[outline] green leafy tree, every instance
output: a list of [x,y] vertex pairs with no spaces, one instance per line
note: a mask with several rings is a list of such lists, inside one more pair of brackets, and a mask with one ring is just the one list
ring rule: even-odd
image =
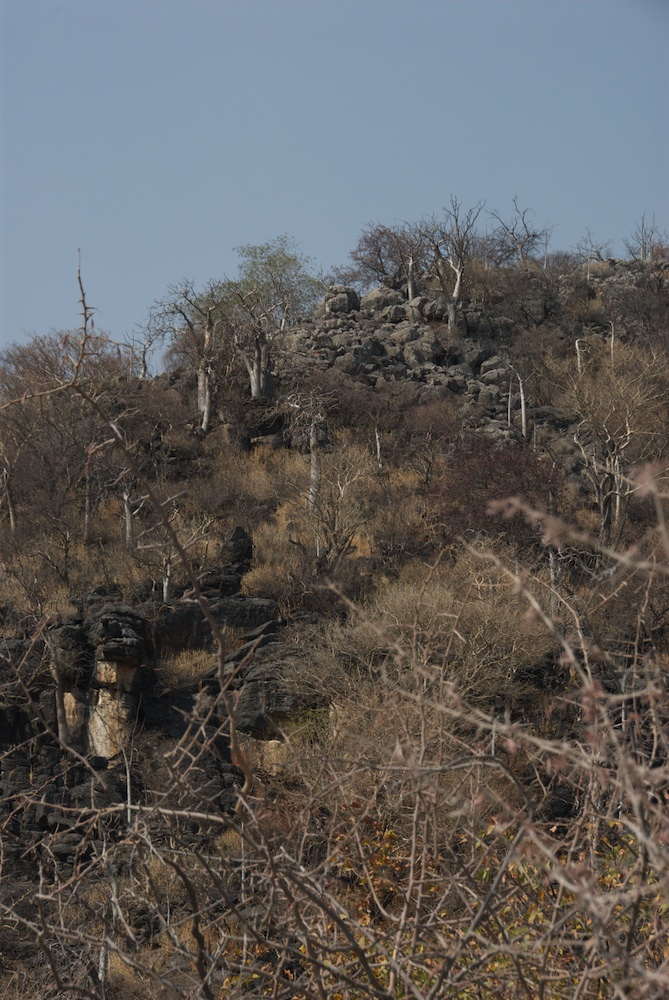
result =
[[241,259],[237,280],[223,282],[222,288],[225,292],[225,330],[247,371],[252,398],[263,398],[269,394],[272,346],[281,333],[311,311],[325,289],[325,283],[312,272],[313,260],[300,253],[295,240],[283,235],[265,244],[259,245],[246,244],[235,249]]
[[272,344],[285,329],[309,313],[324,290],[324,282],[315,274],[312,260],[300,252],[293,238],[283,235],[262,245],[247,244],[236,248],[240,261],[237,277],[210,282],[199,292],[190,279],[169,288],[167,297],[153,308],[150,321],[152,329],[159,324],[171,340],[170,354],[172,358],[189,364],[196,368],[198,380],[198,408],[201,430],[206,433],[210,426],[212,403],[216,382],[233,354],[237,356],[247,370],[252,398],[268,396]]

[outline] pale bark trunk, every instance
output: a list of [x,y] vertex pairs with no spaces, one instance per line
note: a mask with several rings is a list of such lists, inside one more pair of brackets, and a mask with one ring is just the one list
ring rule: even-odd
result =
[[257,399],[262,398],[263,394],[262,387],[262,373],[260,368],[255,364],[253,364],[250,373],[250,381],[251,395],[253,399]]
[[256,337],[254,345],[253,357],[252,361],[245,356],[243,357],[250,379],[251,396],[255,399],[264,398],[267,392],[267,388],[270,344],[262,338]]
[[125,543],[128,548],[134,548],[134,533],[133,510],[133,506],[130,498],[130,494],[126,491],[123,495],[125,530]]
[[383,467],[380,434],[379,433],[378,426],[375,426],[375,447],[378,470],[382,471]]
[[84,514],[83,537],[83,541],[84,545],[88,545],[90,540],[91,502],[91,493],[90,476],[86,474],[84,481]]
[[413,272],[413,267],[414,263],[412,255],[409,259],[407,277],[408,277],[407,288],[407,297],[410,302],[415,296],[415,290]]
[[310,460],[310,479],[308,505],[310,511],[313,512],[317,505],[320,488],[321,474],[319,449],[316,420],[312,419],[310,426],[309,438]]
[[163,603],[169,603],[172,597],[172,588],[171,584],[172,580],[172,557],[171,550],[168,550],[164,559],[163,566],[162,595],[163,599]]
[[212,404],[212,392],[211,379],[208,371],[207,373],[205,381],[204,404],[201,421],[201,431],[205,434],[207,433],[210,427]]
[[211,419],[212,399],[212,388],[211,371],[207,365],[203,364],[198,369],[198,412],[200,415],[200,428],[203,433],[207,432],[210,426]]
[[526,401],[523,381],[518,374],[521,408],[521,431],[523,440],[527,441],[527,422]]
[[197,389],[197,405],[199,413],[203,413],[206,405],[207,385],[208,380],[207,367],[206,362],[201,362],[198,368],[197,377],[198,386]]
[[455,330],[457,322],[457,315],[461,298],[463,270],[461,266],[449,259],[449,264],[456,276],[455,286],[448,302],[448,328],[451,333]]

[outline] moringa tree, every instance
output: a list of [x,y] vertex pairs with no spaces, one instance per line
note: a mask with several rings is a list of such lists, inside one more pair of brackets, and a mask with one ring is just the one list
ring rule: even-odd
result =
[[205,434],[209,429],[216,381],[235,355],[247,370],[252,398],[261,398],[268,395],[272,345],[284,330],[310,311],[325,288],[325,282],[315,274],[311,259],[300,253],[294,239],[284,235],[262,245],[247,244],[237,248],[240,261],[237,277],[210,281],[199,292],[191,279],[170,287],[166,298],[155,306],[151,316],[151,327],[160,323],[171,338],[170,356],[196,367],[198,382],[198,411],[200,415],[200,430]]
[[447,302],[449,331],[455,329],[458,311],[461,307],[464,275],[469,262],[474,255],[476,246],[476,228],[478,219],[484,207],[482,201],[465,211],[456,197],[451,194],[450,207],[444,208],[442,219],[434,218],[420,223],[431,252],[431,269]]
[[167,296],[152,307],[147,327],[152,329],[161,328],[171,341],[169,356],[194,368],[197,374],[197,406],[200,432],[206,433],[210,426],[216,371],[220,368],[221,356],[224,346],[224,317],[226,306],[226,292],[220,283],[209,281],[201,291],[197,290],[192,279],[185,279],[178,284],[169,286]]

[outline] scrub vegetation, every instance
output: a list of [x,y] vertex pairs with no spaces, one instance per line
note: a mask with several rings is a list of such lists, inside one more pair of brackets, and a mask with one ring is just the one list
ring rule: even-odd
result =
[[[669,252],[667,238],[645,217],[627,241],[628,260],[615,262],[589,232],[576,249],[551,253],[548,233],[515,198],[509,215],[452,200],[441,214],[414,224],[366,226],[345,265],[322,276],[289,237],[240,249],[240,274],[198,287],[188,279],[174,285],[126,342],[96,331],[81,275],[79,328],[13,345],[0,355],[0,993],[10,998],[359,1000],[662,997],[669,992]],[[111,663],[116,671],[111,701],[135,712],[116,753],[103,754],[91,720]],[[143,688],[132,703],[130,672],[140,669]],[[127,622],[147,636],[131,650]]]

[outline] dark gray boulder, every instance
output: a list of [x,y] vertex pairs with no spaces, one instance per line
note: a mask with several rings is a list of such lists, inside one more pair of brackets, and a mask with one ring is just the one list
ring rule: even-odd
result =
[[249,667],[245,670],[235,708],[235,717],[238,730],[260,738],[267,738],[276,734],[287,720],[301,712],[327,706],[329,699],[314,677],[309,675],[308,665],[292,645],[274,641],[257,650]]
[[315,318],[344,315],[360,310],[360,299],[357,292],[352,287],[341,285],[330,286],[322,301],[316,307],[314,314]]
[[104,605],[94,616],[88,630],[89,640],[95,648],[97,659],[122,663],[128,666],[136,666],[144,662],[146,655],[146,625],[144,617],[131,608],[121,605]]

